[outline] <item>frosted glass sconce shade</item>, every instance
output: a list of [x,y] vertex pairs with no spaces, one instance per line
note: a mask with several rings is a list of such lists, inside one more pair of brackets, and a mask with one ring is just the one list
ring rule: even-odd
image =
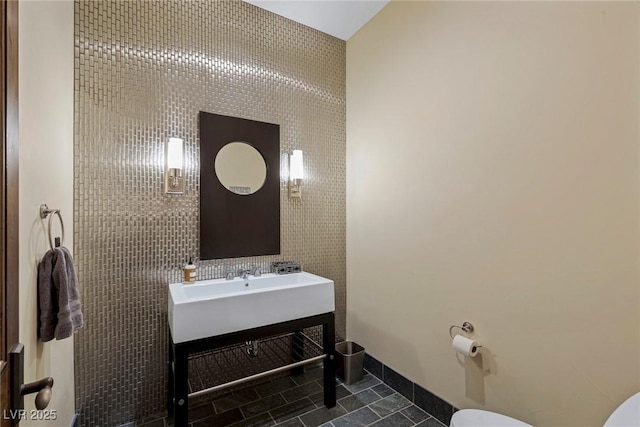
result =
[[293,150],[293,151],[289,158],[290,162],[289,167],[289,194],[290,198],[301,198],[301,185],[304,178],[304,173],[303,154],[302,150]]
[[166,145],[165,174],[165,193],[184,193],[184,178],[183,174],[184,164],[184,146],[182,138],[169,138],[169,139]]

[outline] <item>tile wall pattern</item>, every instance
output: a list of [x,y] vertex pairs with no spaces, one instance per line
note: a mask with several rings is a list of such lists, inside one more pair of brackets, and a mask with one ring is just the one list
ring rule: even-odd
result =
[[[210,165],[199,165],[198,114],[200,110],[279,124],[281,131],[281,175],[285,177],[287,154],[295,148],[305,150],[305,178],[302,200],[288,200],[285,179],[281,179],[281,255],[199,262],[199,278],[222,277],[225,269],[258,265],[267,270],[271,261],[292,260],[300,262],[305,270],[334,279],[336,286],[337,335],[345,335],[345,42],[240,1],[146,1],[126,1],[75,1],[74,248],[85,316],[85,328],[75,338],[76,407],[81,425],[114,425],[146,418],[165,411],[167,283],[181,281],[181,267],[190,255],[198,256],[199,173],[213,173]],[[183,137],[186,145],[186,194],[166,196],[163,191],[164,143],[170,137]]]

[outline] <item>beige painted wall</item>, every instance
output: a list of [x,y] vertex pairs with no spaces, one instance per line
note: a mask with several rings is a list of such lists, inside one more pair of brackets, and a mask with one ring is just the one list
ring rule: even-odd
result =
[[[47,203],[50,208],[60,208],[65,222],[65,246],[73,250],[73,25],[74,14],[73,2],[46,1],[34,2],[20,2],[19,17],[19,51],[20,177],[19,195],[20,199],[20,340],[25,346],[25,381],[33,381],[49,375],[54,378],[53,397],[48,409],[57,411],[57,420],[49,422],[31,420],[19,424],[27,426],[69,426],[74,414],[74,385],[73,338],[42,343],[37,340],[37,263],[48,248],[46,233],[46,223],[39,218],[38,210],[41,203]],[[34,409],[34,394],[25,398],[26,409]],[[54,234],[59,235],[59,226],[55,223]]]
[[[539,426],[601,426],[613,409],[640,388],[639,173],[639,3],[585,3],[393,2],[347,42],[347,335],[383,362],[458,407],[496,410]],[[451,350],[448,327],[468,320],[476,326],[475,338],[484,345],[482,363],[465,361]]]

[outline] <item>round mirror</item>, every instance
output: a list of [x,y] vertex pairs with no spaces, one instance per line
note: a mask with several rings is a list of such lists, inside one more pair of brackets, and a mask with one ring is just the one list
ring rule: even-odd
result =
[[267,169],[265,161],[263,157],[259,151],[249,144],[244,142],[231,142],[222,147],[217,154],[215,160],[215,171],[218,179],[223,186],[233,193],[241,195],[249,195],[258,191],[265,183]]

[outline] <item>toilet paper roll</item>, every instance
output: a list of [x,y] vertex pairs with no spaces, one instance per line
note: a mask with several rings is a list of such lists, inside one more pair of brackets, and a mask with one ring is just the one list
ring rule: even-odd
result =
[[453,339],[452,344],[452,348],[457,352],[470,357],[475,357],[478,353],[480,345],[475,341],[460,335],[456,335]]

